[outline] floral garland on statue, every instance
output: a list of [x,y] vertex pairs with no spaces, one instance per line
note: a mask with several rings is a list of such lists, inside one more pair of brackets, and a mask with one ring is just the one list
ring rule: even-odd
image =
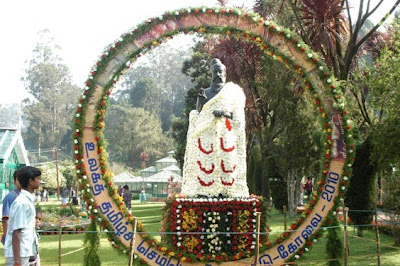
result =
[[[182,9],[165,13],[158,17],[150,18],[132,30],[120,36],[120,38],[106,48],[94,66],[87,80],[75,114],[75,130],[73,135],[75,164],[77,176],[81,183],[80,187],[83,198],[86,202],[86,207],[91,219],[95,220],[100,224],[104,231],[111,231],[112,227],[108,220],[99,213],[97,204],[92,196],[83,161],[83,155],[82,136],[85,114],[87,110],[89,101],[95,90],[95,80],[105,69],[107,65],[122,48],[147,32],[154,26],[168,20],[193,13],[221,14],[238,16],[257,25],[262,25],[268,31],[280,35],[287,41],[293,43],[300,53],[305,53],[309,61],[317,67],[319,76],[325,83],[325,88],[313,88],[312,82],[304,71],[296,62],[282,54],[279,50],[262,40],[259,36],[236,29],[227,27],[222,28],[214,27],[192,27],[181,30],[174,30],[148,43],[128,56],[129,60],[125,65],[120,65],[104,87],[102,97],[97,106],[97,116],[93,126],[96,130],[96,138],[100,160],[102,178],[106,183],[108,193],[131,223],[134,219],[129,213],[122,200],[118,195],[117,189],[112,180],[113,176],[109,169],[108,158],[106,152],[106,143],[103,132],[105,126],[104,119],[110,93],[122,74],[141,56],[179,33],[190,34],[217,34],[231,36],[241,40],[254,43],[267,55],[283,63],[286,68],[292,69],[294,73],[300,77],[306,90],[312,95],[312,101],[320,114],[320,122],[322,126],[325,140],[324,144],[326,152],[323,156],[322,168],[318,182],[318,188],[314,193],[306,211],[302,213],[302,217],[290,226],[294,231],[303,221],[311,211],[316,203],[327,181],[328,168],[331,161],[330,157],[332,146],[332,124],[326,114],[324,104],[317,92],[323,91],[332,97],[334,106],[339,110],[344,125],[344,138],[349,148],[344,169],[344,177],[340,180],[341,192],[335,200],[335,207],[343,203],[351,174],[351,169],[354,158],[354,143],[351,130],[352,124],[348,111],[344,109],[343,84],[335,79],[322,60],[302,41],[300,37],[270,21],[265,21],[257,14],[246,12],[242,10],[233,8],[209,8],[201,7]],[[139,222],[138,231],[149,244],[155,246],[169,256],[175,256],[174,252],[169,248],[158,243],[143,231],[143,226]],[[126,254],[128,250],[113,233],[109,233],[109,240],[114,248]],[[309,247],[321,236],[318,232],[309,237],[313,242],[306,243]],[[275,242],[279,243],[290,236],[290,231],[282,234]],[[308,247],[298,251],[290,260],[296,259],[309,249]],[[184,258],[180,257],[181,261],[192,261],[191,257]],[[272,243],[268,242],[262,249],[271,247]],[[325,224],[329,225],[330,218],[325,219]]]

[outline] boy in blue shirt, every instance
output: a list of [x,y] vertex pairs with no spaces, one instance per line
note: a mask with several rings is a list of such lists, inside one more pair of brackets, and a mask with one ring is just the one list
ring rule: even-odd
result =
[[1,239],[1,241],[3,245],[5,244],[6,232],[7,234],[9,216],[11,205],[20,193],[21,189],[21,187],[18,181],[17,176],[15,171],[14,174],[14,184],[16,187],[16,189],[8,193],[3,200],[2,216],[3,228],[3,235]]

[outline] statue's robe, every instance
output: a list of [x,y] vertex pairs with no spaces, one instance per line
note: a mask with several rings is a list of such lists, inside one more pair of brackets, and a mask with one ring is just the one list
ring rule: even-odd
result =
[[[216,96],[206,102],[201,111],[193,110],[189,116],[189,127],[187,135],[187,140],[183,175],[182,194],[191,197],[205,196],[210,197],[216,197],[220,196],[231,198],[244,198],[249,197],[249,193],[246,181],[246,156],[245,133],[245,116],[244,112],[245,102],[245,96],[241,88],[237,85],[233,83],[227,83]],[[214,117],[213,110],[219,110],[234,114],[233,118],[219,117]]]

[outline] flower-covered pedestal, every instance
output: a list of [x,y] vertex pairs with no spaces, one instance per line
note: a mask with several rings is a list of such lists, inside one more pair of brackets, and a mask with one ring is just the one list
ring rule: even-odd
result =
[[167,234],[162,237],[172,244],[177,253],[188,253],[195,254],[200,260],[215,260],[219,261],[232,260],[236,260],[240,258],[249,256],[256,247],[256,213],[261,211],[261,206],[260,201],[256,198],[239,199],[221,198],[196,198],[192,199],[184,198],[178,198],[172,202],[170,209],[169,224],[171,234]]

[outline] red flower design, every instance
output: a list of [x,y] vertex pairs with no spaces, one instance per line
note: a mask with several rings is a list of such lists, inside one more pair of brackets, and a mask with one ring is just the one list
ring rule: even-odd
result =
[[235,146],[229,147],[231,148],[226,148],[224,145],[223,138],[220,138],[221,149],[226,152],[230,152],[234,150],[235,148]]
[[215,169],[215,165],[213,164],[211,165],[211,169],[208,170],[203,167],[202,166],[201,162],[199,161],[197,161],[197,165],[198,164],[201,171],[207,174],[209,174],[213,173],[214,169]]
[[211,186],[214,182],[214,181],[207,183],[200,179],[202,178],[198,177],[198,179],[201,185],[204,186]]
[[208,151],[203,148],[201,143],[201,139],[199,137],[198,139],[198,147],[200,150],[202,152],[206,154],[209,154],[213,152],[213,144],[211,144],[211,149],[209,150]]
[[224,164],[224,160],[221,160],[221,167],[223,172],[226,173],[233,173],[236,168],[237,165],[234,165],[233,170],[228,170],[226,169]]

